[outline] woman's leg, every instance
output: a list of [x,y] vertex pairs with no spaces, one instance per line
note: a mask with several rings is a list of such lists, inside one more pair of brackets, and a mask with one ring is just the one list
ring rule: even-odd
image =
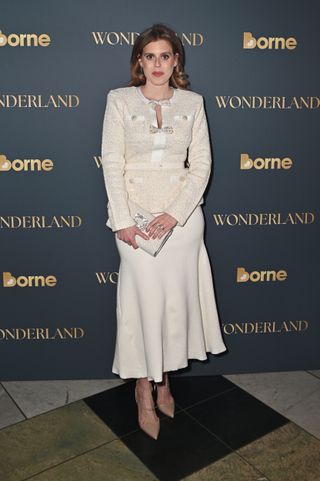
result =
[[136,381],[136,389],[139,401],[138,405],[139,415],[139,421],[143,424],[145,423],[157,421],[158,417],[154,409],[154,403],[152,394],[153,388],[152,384],[146,376],[145,378],[138,378]]

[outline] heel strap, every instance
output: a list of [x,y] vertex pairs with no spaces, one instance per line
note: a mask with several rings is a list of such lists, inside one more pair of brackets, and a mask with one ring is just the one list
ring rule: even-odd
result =
[[158,406],[171,406],[175,404],[175,403],[176,402],[172,401],[168,403],[157,403]]

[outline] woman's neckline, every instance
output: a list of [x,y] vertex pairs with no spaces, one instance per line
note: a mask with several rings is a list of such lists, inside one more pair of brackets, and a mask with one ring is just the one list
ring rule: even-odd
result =
[[175,101],[176,97],[176,90],[173,86],[169,88],[173,90],[173,94],[170,98],[166,99],[157,100],[148,98],[143,94],[141,90],[141,86],[136,86],[136,90],[142,99],[146,102],[152,102],[161,103],[170,101],[171,102]]

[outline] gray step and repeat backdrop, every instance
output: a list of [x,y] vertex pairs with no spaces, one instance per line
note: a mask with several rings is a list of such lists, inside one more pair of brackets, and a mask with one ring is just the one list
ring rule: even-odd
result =
[[164,0],[154,9],[148,1],[116,3],[108,0],[2,1],[0,22],[0,123],[0,223],[1,251],[0,376],[1,380],[116,378],[111,372],[116,332],[115,307],[119,260],[113,234],[107,226],[107,198],[101,169],[101,130],[108,89],[127,86],[129,79],[129,61],[134,38],[153,22],[162,22],[173,28],[183,42],[192,89],[204,96],[212,143],[213,169],[203,207],[206,221],[205,240],[212,266],[222,329],[228,352],[218,356],[208,355],[208,362],[190,361],[190,369],[179,371],[180,375],[191,375],[308,369],[319,368],[320,323],[319,318],[319,99],[319,34],[317,2],[271,1],[266,2],[217,0],[176,3]]

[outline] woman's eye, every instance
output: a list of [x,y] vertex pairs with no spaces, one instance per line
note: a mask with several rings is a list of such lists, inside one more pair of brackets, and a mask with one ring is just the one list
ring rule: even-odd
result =
[[[146,60],[150,60],[154,57],[153,54],[147,54],[145,57],[148,59]],[[163,54],[162,57],[163,59],[167,60],[171,57],[167,54]]]

